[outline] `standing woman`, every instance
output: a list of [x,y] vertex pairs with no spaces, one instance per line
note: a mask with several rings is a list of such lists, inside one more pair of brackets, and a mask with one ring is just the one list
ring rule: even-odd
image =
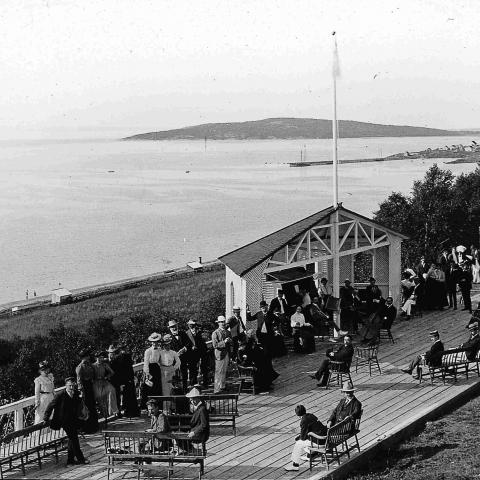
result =
[[114,374],[113,370],[106,361],[107,353],[99,350],[95,355],[97,361],[93,364],[94,372],[94,379],[93,388],[95,399],[105,421],[111,416],[118,414],[118,409],[115,389],[109,380]]
[[162,385],[160,363],[160,347],[162,338],[160,334],[155,332],[148,337],[148,341],[151,342],[151,346],[145,350],[143,367],[144,375],[144,382],[142,386],[141,397],[141,408],[146,408],[146,402],[149,396],[162,396]]
[[93,383],[95,374],[93,366],[91,362],[91,350],[85,349],[79,353],[81,360],[80,364],[76,368],[77,382],[80,394],[85,404],[89,411],[89,415],[88,419],[84,421],[82,428],[85,433],[94,433],[98,431],[98,418],[93,389]]
[[37,424],[43,422],[44,413],[48,405],[54,398],[54,379],[47,361],[43,361],[39,363],[39,376],[35,378],[34,382],[35,388],[35,419],[34,423]]
[[160,351],[161,382],[163,395],[167,396],[171,395],[171,391],[173,386],[172,381],[176,371],[180,369],[181,361],[178,353],[170,348],[170,345],[172,341],[172,335],[166,334],[163,338],[163,347]]

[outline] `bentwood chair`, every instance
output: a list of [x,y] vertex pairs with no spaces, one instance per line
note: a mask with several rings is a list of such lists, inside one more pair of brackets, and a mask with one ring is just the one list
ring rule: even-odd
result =
[[355,358],[356,362],[355,369],[357,374],[359,366],[368,365],[369,369],[369,375],[372,376],[372,364],[376,364],[380,374],[381,374],[381,371],[378,359],[378,345],[373,345],[369,346],[364,346],[366,347],[357,346],[355,350]]

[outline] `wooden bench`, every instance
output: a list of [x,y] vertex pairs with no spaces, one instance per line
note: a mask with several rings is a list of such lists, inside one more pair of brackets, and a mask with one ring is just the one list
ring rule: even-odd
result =
[[[357,435],[359,431],[361,416],[357,419],[348,418],[327,429],[327,436],[320,436],[314,433],[309,433],[311,444],[308,448],[309,452],[309,466],[311,471],[318,457],[322,463],[325,462],[327,469],[329,469],[329,464],[336,459],[340,466],[340,456],[346,453],[350,459],[350,450],[357,448],[360,452],[360,448]],[[355,444],[351,447],[348,442],[351,438],[355,438]],[[342,450],[339,454],[338,447],[342,446]]]
[[[236,434],[236,419],[239,415],[238,410],[239,386],[238,384],[236,393],[216,394],[204,394],[199,397],[205,404],[209,413],[210,425],[222,427],[228,426],[231,424],[234,437]],[[186,411],[186,397],[183,395],[179,396],[153,396],[148,398],[156,399],[160,402],[161,406],[167,405],[165,410],[171,427],[176,431],[189,430],[192,414]]]
[[[457,375],[463,373],[465,374],[468,380],[468,367],[469,361],[466,357],[465,349],[450,349],[443,352],[441,356],[441,365],[435,366],[427,365],[432,385],[437,374],[441,376],[444,384],[447,376],[453,377],[455,382],[457,381]],[[423,367],[426,365],[422,365],[420,369],[419,381],[421,384],[423,377]]]
[[194,444],[187,439],[187,434],[178,433],[174,434],[166,433],[123,431],[103,431],[104,439],[105,454],[108,460],[107,471],[107,480],[109,480],[111,473],[117,470],[137,471],[137,478],[140,479],[140,472],[147,470],[159,470],[161,467],[152,463],[167,463],[167,480],[173,475],[175,464],[190,464],[199,466],[198,479],[204,474],[204,467],[206,455],[205,444]]
[[25,474],[25,465],[32,462],[38,462],[39,468],[42,468],[42,458],[54,455],[58,464],[58,452],[67,448],[67,437],[63,430],[53,430],[43,422],[8,434],[0,439],[0,478],[3,479],[3,472],[12,470],[16,468],[21,468],[23,474]]

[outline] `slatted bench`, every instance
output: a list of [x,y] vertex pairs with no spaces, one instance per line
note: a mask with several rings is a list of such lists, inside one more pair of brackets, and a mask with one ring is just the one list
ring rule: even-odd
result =
[[[320,436],[314,433],[309,433],[309,438],[312,444],[308,447],[309,453],[309,466],[311,471],[318,459],[326,464],[327,470],[329,469],[329,464],[336,460],[340,466],[340,456],[346,453],[349,459],[351,449],[357,448],[360,451],[358,436],[361,418],[361,416],[357,419],[348,418],[329,428],[327,432],[326,436]],[[348,442],[352,437],[356,443],[351,447]],[[342,450],[339,454],[338,447],[342,446]]]
[[[240,384],[237,387],[237,393],[217,394],[207,394],[196,397],[204,402],[209,413],[210,425],[221,427],[232,426],[233,435],[236,436],[236,419],[239,415],[238,410],[238,401]],[[162,406],[165,406],[166,413],[171,427],[175,430],[180,431],[190,429],[190,421],[192,414],[186,412],[186,397],[182,395],[180,396],[156,396],[148,397],[158,400]]]
[[453,377],[455,382],[457,381],[457,375],[464,373],[468,380],[468,366],[469,362],[466,356],[465,350],[461,349],[450,349],[443,352],[441,356],[441,365],[437,366],[427,365],[429,366],[421,365],[419,379],[420,383],[422,382],[423,374],[423,368],[427,367],[430,377],[432,385],[437,374],[440,375],[445,385],[446,377]]
[[53,430],[43,422],[8,434],[0,439],[0,478],[3,479],[3,472],[12,470],[16,468],[21,468],[23,474],[25,474],[25,465],[32,462],[38,462],[39,468],[42,468],[42,458],[54,455],[58,464],[58,452],[67,448],[67,436],[63,430]]
[[137,471],[137,478],[140,479],[140,473],[146,470],[159,470],[165,467],[156,464],[166,464],[167,472],[167,480],[174,474],[174,466],[178,464],[190,464],[198,467],[198,478],[200,479],[204,472],[206,453],[205,444],[193,444],[187,440],[187,434],[177,433],[173,434],[165,433],[122,431],[103,431],[104,439],[105,454],[108,460],[107,471],[107,480],[110,480],[111,473],[117,470]]

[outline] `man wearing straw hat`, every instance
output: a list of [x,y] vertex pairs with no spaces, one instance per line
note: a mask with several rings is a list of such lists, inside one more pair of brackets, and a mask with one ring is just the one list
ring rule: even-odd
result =
[[178,440],[179,447],[185,450],[190,450],[189,446],[193,444],[195,448],[201,449],[208,440],[209,439],[210,431],[209,415],[205,404],[201,398],[201,393],[199,389],[193,386],[192,390],[185,395],[190,401],[193,411],[193,415],[190,422],[190,430],[188,434],[188,440]]
[[221,314],[216,321],[218,328],[212,333],[212,345],[214,349],[215,359],[214,393],[218,393],[225,389],[226,385],[226,381],[227,369],[231,354],[232,339],[229,331],[227,331],[225,327],[226,323],[226,318]]
[[475,361],[476,356],[480,348],[480,339],[478,323],[476,322],[467,325],[470,330],[470,336],[468,340],[464,343],[459,346],[464,349],[467,358],[470,362]]
[[354,395],[356,390],[350,382],[342,385],[341,391],[345,394],[331,414],[327,423],[328,428],[335,425],[348,418],[357,419],[361,417],[362,405]]

